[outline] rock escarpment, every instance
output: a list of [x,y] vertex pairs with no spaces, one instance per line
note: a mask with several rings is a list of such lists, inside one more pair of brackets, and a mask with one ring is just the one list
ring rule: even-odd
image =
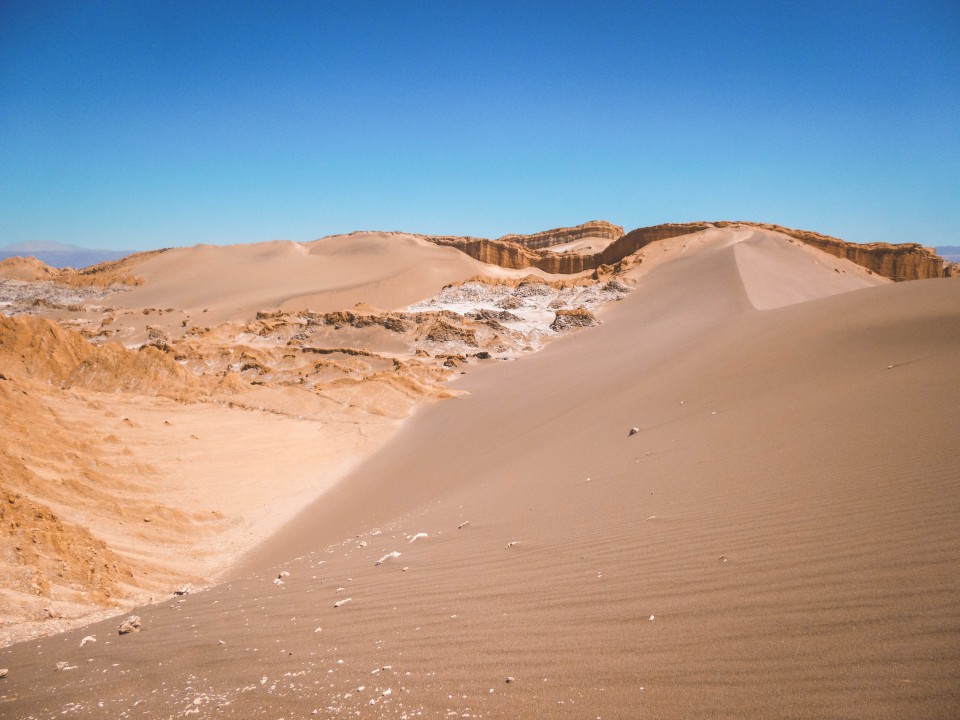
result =
[[514,243],[533,250],[546,248],[587,238],[601,238],[613,241],[625,235],[623,227],[604,221],[590,221],[577,226],[553,229],[529,235],[511,234],[500,237],[497,241]]
[[879,275],[898,281],[946,277],[959,274],[956,265],[948,262],[933,250],[916,243],[891,244],[887,243],[872,243],[860,244],[847,242],[837,238],[810,231],[793,229],[771,224],[716,222],[717,227],[744,225],[780,232],[837,257],[844,258],[864,267]]
[[449,236],[420,236],[426,240],[440,245],[454,247],[479,261],[512,269],[536,268],[552,274],[573,274],[596,269],[600,263],[596,261],[600,254],[556,253],[550,252],[547,248],[585,238],[596,238],[615,239],[623,236],[623,228],[604,221],[592,221],[572,228],[558,228],[530,235],[506,235],[496,240],[482,238]]
[[[617,226],[601,221],[592,221],[573,228],[561,228],[530,235],[508,235],[496,240],[468,237],[438,236],[421,236],[427,240],[442,245],[454,247],[482,262],[512,269],[536,268],[552,274],[575,274],[611,268],[653,242],[714,228],[735,227],[755,227],[782,233],[838,257],[847,259],[877,274],[897,281],[954,276],[960,274],[957,265],[947,262],[932,250],[915,243],[894,244],[882,243],[856,244],[810,231],[792,229],[766,223],[721,221],[713,222],[670,223],[636,229],[626,234]],[[550,252],[547,248],[585,237],[615,238],[600,252],[590,254]]]
[[166,251],[162,249],[133,254],[122,259],[100,263],[83,269],[63,268],[52,267],[33,257],[13,257],[0,261],[0,279],[18,280],[31,282],[48,281],[61,285],[78,288],[85,287],[106,287],[116,285],[138,286],[144,283],[143,278],[132,273],[131,269],[143,260]]

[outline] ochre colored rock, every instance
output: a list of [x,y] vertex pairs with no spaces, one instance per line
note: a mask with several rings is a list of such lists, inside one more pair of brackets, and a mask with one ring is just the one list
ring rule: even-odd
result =
[[[960,274],[956,265],[947,262],[932,250],[915,243],[894,244],[882,243],[856,244],[810,231],[798,230],[765,223],[724,221],[710,222],[670,223],[636,229],[626,234],[617,226],[601,221],[593,221],[573,228],[561,228],[531,235],[508,235],[496,240],[469,237],[421,236],[436,244],[454,247],[482,262],[512,269],[537,268],[552,274],[577,274],[591,271],[607,275],[620,263],[652,242],[702,231],[711,228],[736,227],[755,227],[782,233],[838,257],[845,258],[879,275],[899,281],[907,280],[946,277]],[[573,241],[585,237],[616,237],[603,251],[594,254],[556,253],[543,249],[558,244]]]
[[898,281],[946,277],[956,274],[954,265],[945,261],[934,250],[915,243],[890,244],[886,243],[872,243],[860,244],[847,242],[837,238],[810,231],[792,229],[776,225],[760,223],[739,223],[717,222],[715,226],[722,227],[739,224],[780,232],[835,256],[847,259],[870,270],[879,275]]

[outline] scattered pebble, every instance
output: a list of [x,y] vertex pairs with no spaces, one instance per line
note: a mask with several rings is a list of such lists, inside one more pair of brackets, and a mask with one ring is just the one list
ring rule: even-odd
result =
[[334,603],[334,608],[338,608],[343,605],[351,601],[353,599],[351,598],[346,598],[341,600]]
[[470,525],[470,521],[468,520],[469,521],[465,521],[459,525],[458,526],[458,530]]
[[120,635],[128,634],[130,633],[139,632],[141,628],[141,620],[139,616],[131,615],[119,626],[118,630]]
[[637,427],[631,427],[628,433],[628,436],[632,436],[639,433],[639,428]]
[[507,676],[505,680],[505,681],[507,684],[512,683],[515,681],[514,677],[510,676]]
[[6,668],[0,668],[0,679],[5,678],[7,677],[9,670]]
[[424,532],[419,532],[409,538],[409,542],[411,543],[417,540],[417,539],[426,538],[428,537],[428,534]]
[[510,541],[506,546],[506,548],[511,548],[520,544],[520,541]]
[[80,643],[80,647],[83,647],[86,643],[91,642],[96,642],[96,637],[92,635],[88,635],[82,639]]
[[386,554],[376,561],[375,565],[378,566],[389,560],[400,557],[401,553],[397,551],[393,551]]

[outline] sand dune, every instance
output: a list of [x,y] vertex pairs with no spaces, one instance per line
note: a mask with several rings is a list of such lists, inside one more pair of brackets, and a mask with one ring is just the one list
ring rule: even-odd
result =
[[435,293],[447,283],[468,278],[490,268],[450,248],[442,248],[412,236],[398,233],[364,233],[356,235],[334,236],[310,243],[276,242],[236,246],[201,246],[173,249],[147,259],[135,267],[135,272],[146,280],[143,286],[117,296],[115,304],[120,307],[172,307],[191,311],[209,310],[203,321],[208,324],[248,318],[261,309],[308,309],[321,312],[345,309],[362,302],[384,309],[398,309]]
[[[246,557],[223,584],[203,593],[140,609],[144,631],[118,638],[119,619],[0,651],[0,667],[12,668],[0,691],[0,705],[19,717],[53,717],[71,709],[83,716],[314,716],[407,717],[955,717],[960,709],[960,478],[955,457],[960,401],[960,285],[954,278],[889,284],[768,231],[716,229],[646,247],[632,271],[637,289],[599,313],[603,323],[511,364],[477,366],[457,383],[470,394],[425,408],[381,450]],[[77,669],[56,672],[58,660]]]

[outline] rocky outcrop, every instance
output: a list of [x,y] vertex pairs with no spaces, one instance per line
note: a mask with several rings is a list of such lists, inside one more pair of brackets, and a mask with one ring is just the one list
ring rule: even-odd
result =
[[595,326],[597,323],[596,317],[591,312],[583,307],[571,309],[557,309],[554,321],[549,327],[556,332],[563,332],[575,328]]
[[591,254],[566,253],[560,254],[543,249],[556,244],[586,237],[610,237],[622,229],[609,223],[594,221],[580,226],[547,231],[533,235],[508,235],[496,240],[466,237],[420,237],[438,244],[454,247],[482,262],[512,269],[536,268],[552,274],[568,275],[609,269],[653,242],[713,228],[734,227],[755,227],[782,233],[838,257],[845,258],[877,274],[898,281],[960,275],[958,266],[945,261],[932,250],[915,243],[894,244],[882,243],[856,244],[810,231],[792,229],[765,223],[720,221],[715,222],[670,223],[636,229],[615,239],[602,252]]
[[717,227],[740,225],[760,228],[785,234],[837,257],[847,259],[879,275],[898,281],[947,277],[956,274],[956,266],[946,261],[933,250],[916,243],[891,244],[887,243],[872,243],[860,244],[847,242],[837,238],[810,231],[793,229],[771,224],[747,222],[742,223],[716,222]]
[[623,229],[601,221],[594,221],[580,226],[548,231],[530,236],[505,236],[499,240],[465,237],[437,236],[421,236],[426,240],[442,245],[454,247],[482,262],[512,269],[536,268],[552,274],[575,274],[599,270],[606,266],[612,266],[651,242],[704,229],[712,225],[707,223],[668,224],[638,229],[620,236],[601,252],[592,254],[565,253],[560,254],[541,249],[549,245],[539,245],[535,249],[508,238],[517,238],[525,242],[542,243],[547,237],[555,240],[550,245],[585,237],[595,237],[597,232],[605,231],[612,234]]
[[71,268],[54,268],[33,257],[13,257],[0,261],[0,278],[32,282],[39,281],[48,281],[71,287],[106,287],[114,285],[125,285],[132,286],[143,285],[144,279],[131,273],[129,269],[149,257],[166,251],[156,250],[134,254],[120,260],[110,261],[79,270]]
[[29,378],[60,388],[79,387],[104,392],[135,392],[142,395],[156,395],[185,400],[206,393],[203,382],[185,370],[171,357],[153,346],[145,346],[136,352],[113,342],[98,348],[77,332],[64,329],[52,321],[41,318],[0,316],[0,369],[6,377]]
[[517,244],[529,249],[542,249],[587,238],[601,238],[611,240],[616,240],[624,235],[624,228],[605,221],[590,221],[574,227],[558,228],[528,235],[511,234],[500,237],[497,241]]
[[623,228],[604,221],[591,221],[574,227],[553,229],[530,235],[510,234],[495,240],[481,238],[453,236],[419,236],[438,245],[454,247],[481,262],[511,269],[537,268],[553,274],[577,274],[598,267],[590,260],[598,256],[573,253],[559,254],[547,251],[549,247],[590,237],[597,237],[615,240],[623,235]]

